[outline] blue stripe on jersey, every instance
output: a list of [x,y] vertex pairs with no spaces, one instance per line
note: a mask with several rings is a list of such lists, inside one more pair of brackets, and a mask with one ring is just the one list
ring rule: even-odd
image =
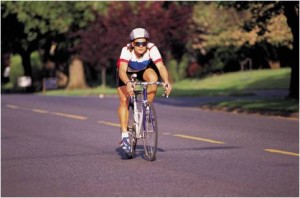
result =
[[131,69],[136,70],[142,70],[144,69],[150,64],[151,60],[147,60],[140,62],[132,61],[130,60],[128,64]]

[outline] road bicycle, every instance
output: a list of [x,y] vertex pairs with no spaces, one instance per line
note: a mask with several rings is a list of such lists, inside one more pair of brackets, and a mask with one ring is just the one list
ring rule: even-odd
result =
[[[130,97],[129,106],[128,105],[129,114],[128,123],[129,139],[131,147],[130,153],[126,155],[130,159],[134,157],[138,138],[139,139],[142,139],[144,147],[144,158],[149,161],[155,161],[156,157],[158,138],[157,115],[153,104],[148,101],[147,96],[147,87],[150,85],[164,85],[164,82],[146,82],[136,81],[137,74],[131,74],[131,82],[142,87],[142,90],[134,90],[134,95]],[[165,93],[163,96],[168,97]]]

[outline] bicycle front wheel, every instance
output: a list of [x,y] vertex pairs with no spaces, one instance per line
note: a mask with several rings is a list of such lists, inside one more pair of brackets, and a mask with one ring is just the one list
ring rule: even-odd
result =
[[153,104],[147,104],[146,108],[146,112],[144,113],[145,119],[143,119],[144,123],[143,142],[144,142],[145,158],[146,160],[153,161],[156,159],[156,155],[158,140],[158,136],[157,119],[156,112]]
[[136,145],[137,143],[136,132],[136,128],[134,120],[134,108],[132,103],[130,103],[128,107],[128,123],[127,128],[129,132],[130,144],[131,148],[130,152],[132,154],[126,157],[130,158],[133,158],[135,154]]

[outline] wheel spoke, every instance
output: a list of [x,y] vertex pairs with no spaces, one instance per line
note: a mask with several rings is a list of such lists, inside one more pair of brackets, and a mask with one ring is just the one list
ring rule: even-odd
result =
[[146,112],[145,127],[144,136],[144,140],[145,158],[150,161],[156,160],[155,159],[155,158],[157,147],[157,137],[158,139],[156,116],[154,106],[151,104],[149,104],[149,112]]
[[136,134],[134,122],[134,118],[133,113],[134,113],[133,106],[131,103],[128,107],[128,114],[129,112],[128,119],[128,125],[127,129],[129,132],[131,151],[130,149],[131,154],[128,156],[127,156],[129,159],[134,157],[135,153],[136,143]]

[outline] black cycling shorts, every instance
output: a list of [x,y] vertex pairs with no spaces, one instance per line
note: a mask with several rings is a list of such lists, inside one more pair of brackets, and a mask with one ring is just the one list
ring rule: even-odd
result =
[[[127,74],[130,80],[131,75],[135,73],[137,74],[137,79],[141,81],[143,81],[143,75],[146,69],[144,70],[142,70],[138,72],[127,72]],[[125,86],[125,84],[120,78],[118,72],[117,73],[117,86],[119,87],[121,86]]]
[[[137,73],[137,79],[140,81],[144,81],[143,76],[144,72],[149,68],[155,69],[154,70],[159,77],[158,72],[158,70],[155,65],[149,65],[146,69],[136,72],[127,72],[127,74],[130,80],[131,75],[135,73],[136,75]],[[116,81],[117,87],[124,86],[125,86],[125,83],[121,80],[119,76],[119,72],[117,71]]]

